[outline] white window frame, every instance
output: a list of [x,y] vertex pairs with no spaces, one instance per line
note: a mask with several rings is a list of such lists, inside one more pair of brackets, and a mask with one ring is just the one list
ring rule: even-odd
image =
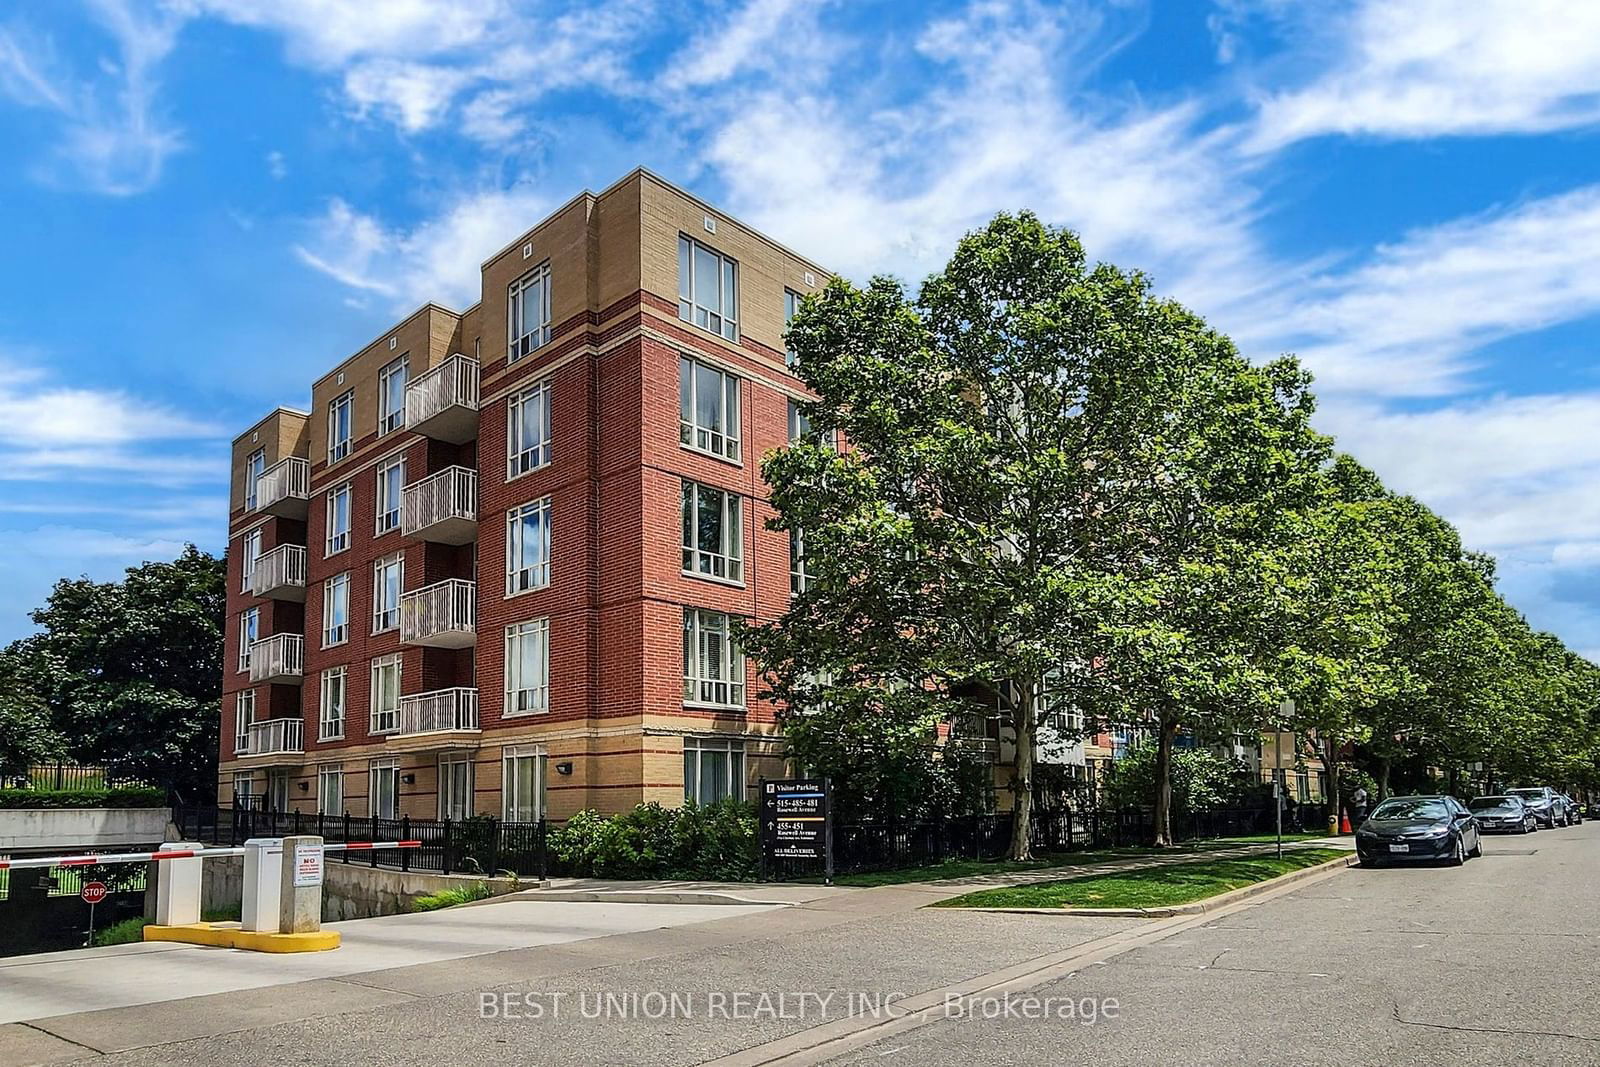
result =
[[261,554],[262,528],[258,527],[241,536],[242,593],[251,593],[254,568]]
[[[323,607],[322,648],[329,648],[348,642],[350,630],[350,572],[346,571],[327,579],[324,584]],[[336,619],[334,609],[342,600],[342,619]]]
[[[373,565],[372,634],[378,634],[398,629],[400,613],[399,604],[404,592],[404,553],[394,553],[375,560]],[[384,580],[391,568],[394,572],[394,597],[392,603],[387,600],[388,583]]]
[[345,727],[348,699],[348,668],[342,665],[324,670],[321,674],[319,700],[319,741],[342,740],[345,736]]
[[796,596],[802,593],[809,587],[812,577],[806,569],[805,542],[803,530],[793,527],[790,531],[790,562],[791,596]]
[[[679,243],[679,315],[681,320],[736,343],[739,339],[739,263],[708,245],[681,233]],[[715,261],[715,279],[704,279],[701,273],[702,256]],[[715,305],[705,302],[714,299]]]
[[256,707],[255,690],[252,688],[239,691],[235,695],[235,724],[234,751],[236,756],[248,753],[248,724],[253,722]]
[[[328,490],[326,495],[325,558],[349,549],[351,541],[351,531],[353,524],[353,483],[347,482]],[[337,521],[341,511],[339,503],[343,501],[342,515],[343,521],[341,530]]]
[[827,444],[836,451],[839,451],[839,434],[837,430],[831,431],[826,438],[815,436],[809,419],[800,409],[798,403],[793,397],[787,400],[787,422],[788,442],[791,446],[803,438],[812,437]]
[[[394,653],[373,659],[371,663],[369,706],[369,733],[375,735],[385,735],[397,732],[399,727],[398,715],[403,666],[401,653]],[[382,689],[380,680],[382,673],[392,669],[394,673],[394,704],[392,708],[380,708]]]
[[260,639],[260,607],[251,607],[240,613],[240,640],[238,672],[242,673],[249,671],[251,660],[250,646]]
[[[240,771],[233,774],[233,791],[235,804],[245,809],[250,809],[253,805],[251,799],[255,795],[253,791],[254,771]],[[240,788],[242,783],[244,787],[242,792]],[[239,805],[239,800],[243,800],[243,804]]]
[[[742,381],[738,376],[714,365],[680,353],[680,444],[685,448],[737,464],[742,463],[741,426]],[[699,425],[698,420],[702,372],[717,376],[718,405],[722,416],[721,428]]]
[[[551,458],[552,417],[550,383],[546,380],[508,398],[507,410],[507,481],[550,464]],[[534,432],[539,439],[531,443],[522,438],[523,410],[530,404],[537,404]]]
[[327,463],[332,464],[345,458],[350,454],[353,438],[353,409],[354,391],[352,388],[329,402],[328,419],[328,444]]
[[[682,483],[680,515],[683,533],[682,573],[694,577],[743,586],[743,515],[742,498],[735,492],[685,479]],[[709,507],[720,514],[722,543],[708,548],[699,544],[701,512]]]
[[325,816],[339,816],[343,814],[344,806],[344,772],[342,764],[321,764],[318,768],[317,814]]
[[[804,295],[794,290],[784,287],[784,327],[786,332],[789,325],[798,311]],[[785,342],[785,358],[786,366],[792,370],[796,366],[798,359],[797,352]]]
[[257,491],[259,478],[265,473],[265,449],[261,448],[251,453],[247,459],[245,475],[245,509],[250,512],[256,509],[258,500]]
[[285,767],[267,767],[266,772],[266,789],[263,807],[267,810],[286,814],[290,808],[290,770]]
[[[547,587],[550,583],[551,529],[551,498],[547,496],[508,511],[506,533],[506,596],[510,597],[533,590]],[[538,537],[532,562],[525,562],[527,555],[527,536],[523,519],[538,515]]]
[[[550,630],[548,617],[511,624],[505,631],[505,700],[502,716],[506,718],[547,713],[549,709],[549,692]],[[522,642],[534,643],[533,677],[523,677]]]
[[[470,754],[458,753],[440,754],[437,758],[436,771],[438,818],[442,821],[448,818],[455,821],[471,817],[474,813],[474,791],[475,785],[474,760]],[[455,789],[447,775],[451,773],[447,768],[464,767],[463,797],[453,797]],[[452,813],[452,808],[459,809],[459,813]]]
[[[507,363],[513,363],[547,343],[551,336],[551,263],[547,260],[508,286],[507,314],[508,346]],[[530,303],[534,314],[530,323],[529,308]]]
[[[406,477],[404,456],[400,455],[380,464],[376,471],[375,537],[400,528],[403,491]],[[393,480],[395,490],[391,507],[386,507],[390,471],[398,471]]]
[[[543,746],[518,746],[502,748],[502,819],[507,822],[541,822],[546,816],[546,803],[548,755]],[[522,796],[522,789],[516,765],[522,761],[530,761],[533,765],[532,781],[530,785],[533,794],[531,798]]]
[[[684,741],[684,801],[707,806],[723,799],[745,800],[747,791],[745,775],[746,767],[746,752],[743,740],[701,736],[685,736]],[[722,781],[711,797],[706,798],[701,786],[706,777],[707,763],[705,756],[711,752],[727,756],[721,773]]]
[[[724,613],[689,607],[684,608],[684,705],[726,708],[745,708],[745,658],[731,634],[731,617]],[[710,673],[708,659],[703,652],[708,641],[714,643],[724,666],[721,675]]]
[[[373,818],[397,819],[401,808],[400,795],[401,777],[398,759],[388,758],[369,760],[368,803],[368,816]],[[379,811],[379,794],[378,783],[380,776],[388,777],[393,784],[390,794],[391,806],[387,812]]]
[[[391,362],[380,370],[378,380],[378,414],[377,435],[381,437],[405,427],[405,389],[409,381],[409,355],[406,354]],[[393,398],[391,384],[396,374],[402,376],[397,408],[389,408]]]

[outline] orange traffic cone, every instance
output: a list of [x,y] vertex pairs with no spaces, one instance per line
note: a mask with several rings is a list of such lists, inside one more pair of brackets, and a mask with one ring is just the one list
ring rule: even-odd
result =
[[1341,811],[1340,830],[1340,834],[1348,834],[1352,833],[1352,827],[1347,812]]

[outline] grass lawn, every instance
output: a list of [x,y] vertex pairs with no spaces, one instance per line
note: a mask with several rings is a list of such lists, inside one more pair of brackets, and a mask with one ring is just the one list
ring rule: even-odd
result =
[[1238,859],[1216,859],[1028,885],[982,890],[939,902],[936,906],[982,908],[1062,908],[1069,907],[1156,908],[1185,904],[1348,855],[1338,849],[1308,848],[1287,853],[1281,858],[1266,856]]

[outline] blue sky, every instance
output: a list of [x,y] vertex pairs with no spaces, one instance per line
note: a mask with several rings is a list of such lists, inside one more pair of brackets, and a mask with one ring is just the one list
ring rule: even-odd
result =
[[216,552],[224,546],[227,440],[275,404],[304,405],[310,380],[426,299],[461,307],[474,297],[480,259],[584,186],[597,189],[642,163],[857,280],[882,271],[917,280],[994,211],[1027,207],[1081,234],[1093,256],[1141,268],[1259,357],[1295,350],[1318,376],[1322,426],[1396,488],[1420,496],[1501,561],[1501,589],[1536,624],[1600,659],[1600,263],[1600,5],[1551,0],[1350,0],[1109,0],[1093,3],[766,0],[539,3],[516,0],[21,0],[0,14],[0,434],[0,640],[27,632],[26,613],[62,574],[105,577],[192,540]]

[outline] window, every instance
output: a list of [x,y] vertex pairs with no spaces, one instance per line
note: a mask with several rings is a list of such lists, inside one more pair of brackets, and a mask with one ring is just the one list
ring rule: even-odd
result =
[[371,705],[370,732],[374,734],[395,732],[398,728],[398,713],[401,666],[401,656],[397,653],[372,660]]
[[510,626],[506,631],[506,699],[504,716],[548,712],[549,619],[539,619]]
[[523,746],[503,749],[503,763],[502,816],[506,822],[534,822],[545,818],[545,788],[547,765],[547,757],[543,748]]
[[686,737],[684,741],[684,799],[703,806],[728,798],[744,799],[744,746],[742,741],[707,738]]
[[329,579],[325,582],[323,609],[323,648],[344,643],[348,638],[350,574],[346,571]]
[[679,236],[680,318],[732,341],[738,340],[737,279],[737,263],[687,236]]
[[742,580],[742,511],[740,498],[735,494],[685,480],[682,488],[683,571],[738,583]]
[[259,528],[250,531],[243,536],[241,544],[241,560],[243,576],[242,581],[242,591],[246,593],[251,591],[255,567],[261,553],[262,537],[262,532]]
[[267,770],[266,810],[274,812],[288,812],[289,803],[289,770],[275,768]]
[[235,755],[248,753],[248,725],[254,721],[255,703],[255,692],[252,688],[237,693],[235,697]]
[[513,362],[549,341],[551,329],[550,266],[547,261],[511,285],[508,294],[508,363]]
[[473,784],[472,763],[469,757],[456,755],[452,756],[440,756],[438,764],[438,790],[439,818],[459,821],[473,815]]
[[745,671],[743,654],[735,645],[730,631],[728,615],[686,607],[684,614],[684,701],[689,703],[742,708],[745,703]]
[[342,814],[344,809],[343,786],[343,771],[339,765],[321,765],[318,770],[318,814],[326,816],[337,816]]
[[254,510],[258,505],[257,488],[258,482],[265,470],[265,449],[260,449],[251,454],[247,461],[245,475],[245,506],[247,510]]
[[[400,777],[398,761],[392,760],[374,760],[369,765],[369,816],[375,818],[393,819],[397,817]],[[381,835],[374,833],[375,838]]]
[[402,492],[405,476],[405,463],[402,455],[378,466],[377,473],[376,534],[380,535],[398,527],[400,523]]
[[511,479],[550,462],[551,432],[550,383],[541,383],[519,394],[513,395],[508,402],[508,455],[507,478]]
[[259,608],[249,608],[241,614],[239,659],[238,671],[248,671],[251,663],[251,645],[259,639]]
[[347,483],[327,491],[326,554],[330,555],[349,549],[350,543],[352,496],[352,485]]
[[254,807],[253,794],[253,772],[235,772],[233,779],[234,807],[242,809],[248,809]]
[[378,435],[382,436],[405,426],[405,394],[408,377],[408,356],[403,356],[381,369],[379,376],[379,412]]
[[341,666],[322,671],[321,680],[319,730],[319,740],[335,740],[344,738],[347,689],[347,667]]
[[353,389],[330,402],[328,426],[328,463],[334,463],[348,456],[351,450],[352,434]]
[[508,512],[507,552],[507,595],[547,586],[549,582],[550,534],[551,498],[544,498]]
[[404,560],[402,555],[396,554],[374,562],[373,629],[374,634],[397,628],[399,624],[399,604],[403,579]]
[[[784,323],[786,332],[789,325],[800,308],[803,296],[795,291],[785,288],[784,293]],[[794,349],[786,344],[786,365],[792,369],[796,365],[798,357]]]
[[808,588],[812,577],[807,571],[803,530],[796,528],[790,530],[790,555],[791,595],[799,595]]
[[[788,403],[788,440],[791,445],[803,438],[812,435],[812,427],[809,419],[796,400],[790,399]],[[838,433],[835,429],[827,435],[826,444],[838,451]]]
[[736,462],[740,461],[740,396],[739,379],[715,368],[681,356],[680,361],[680,440],[684,446]]

